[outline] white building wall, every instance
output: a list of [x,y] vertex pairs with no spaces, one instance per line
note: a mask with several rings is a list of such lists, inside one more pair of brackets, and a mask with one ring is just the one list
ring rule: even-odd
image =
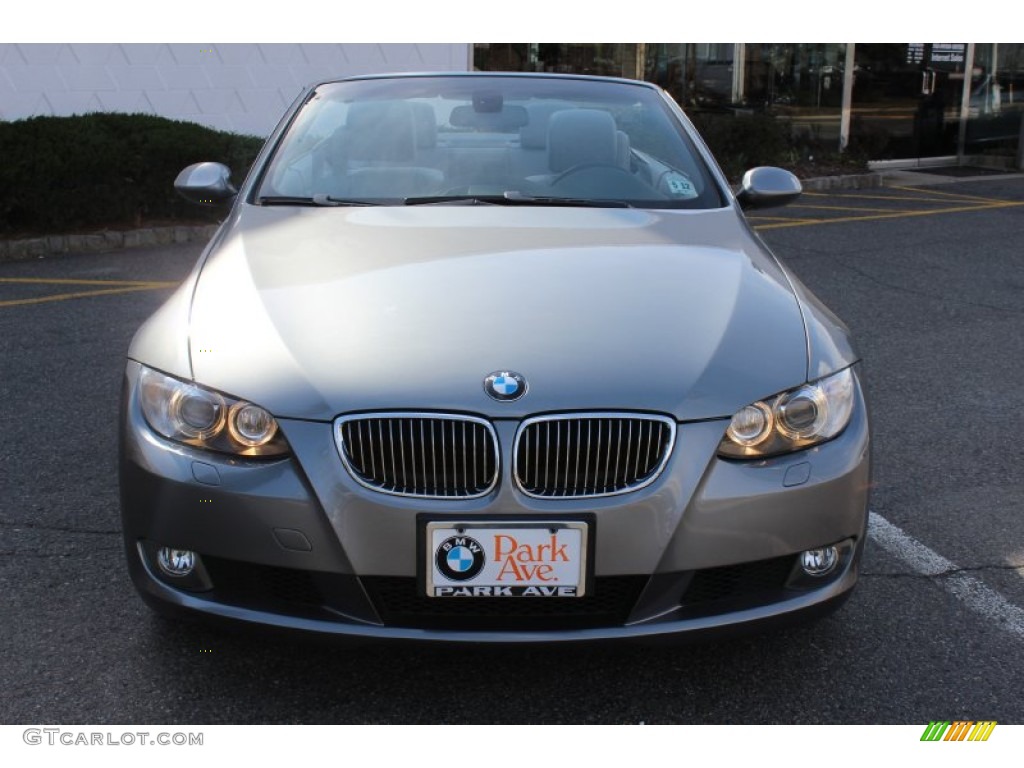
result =
[[407,71],[466,71],[470,65],[470,44],[338,44],[0,44],[0,120],[13,120],[40,115],[64,116],[92,112],[139,112],[195,122],[219,129],[261,136],[268,135],[284,111],[306,85],[319,79],[362,74]]

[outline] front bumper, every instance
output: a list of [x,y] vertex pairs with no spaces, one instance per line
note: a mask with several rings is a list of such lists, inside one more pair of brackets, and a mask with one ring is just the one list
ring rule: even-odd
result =
[[[795,454],[757,462],[723,461],[714,455],[727,421],[680,423],[674,452],[660,478],[648,488],[615,497],[582,500],[529,498],[515,489],[506,460],[497,489],[483,499],[439,501],[386,496],[360,486],[342,466],[329,423],[281,419],[280,425],[294,452],[286,460],[258,461],[221,456],[167,441],[151,431],[140,412],[136,389],[138,363],[130,362],[126,371],[121,434],[121,497],[126,552],[132,580],[147,602],[163,611],[360,638],[519,643],[689,636],[774,624],[838,607],[856,583],[866,527],[870,465],[867,415],[861,392],[849,427],[834,441]],[[459,515],[471,520],[520,515],[557,517],[589,513],[595,521],[594,594],[584,598],[431,599],[417,590],[417,515]],[[186,582],[161,573],[152,554],[159,545],[192,550],[202,558],[204,578]],[[796,566],[800,551],[835,544],[840,545],[840,563],[828,576],[811,581]],[[494,420],[503,456],[509,455],[518,423]]]

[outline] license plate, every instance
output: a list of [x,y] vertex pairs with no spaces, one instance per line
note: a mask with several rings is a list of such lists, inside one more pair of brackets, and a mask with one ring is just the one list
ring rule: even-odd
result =
[[441,598],[476,597],[583,597],[586,588],[588,524],[584,522],[511,522],[507,521],[463,523],[445,521],[428,523],[426,529],[426,591],[428,596]]

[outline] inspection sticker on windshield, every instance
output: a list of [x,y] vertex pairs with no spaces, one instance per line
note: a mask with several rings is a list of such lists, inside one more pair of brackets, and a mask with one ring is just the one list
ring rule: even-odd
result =
[[447,521],[428,523],[426,539],[426,590],[429,597],[582,597],[585,591],[588,525],[583,522],[498,522],[456,524]]
[[681,174],[675,173],[670,173],[666,175],[665,180],[669,193],[676,197],[689,198],[694,198],[698,196],[698,193],[691,181]]

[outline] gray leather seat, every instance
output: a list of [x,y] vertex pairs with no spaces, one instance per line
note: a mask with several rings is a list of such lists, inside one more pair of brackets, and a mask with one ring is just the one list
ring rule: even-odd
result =
[[342,173],[333,180],[331,195],[347,197],[401,197],[428,194],[436,191],[445,180],[441,171],[422,165],[418,157],[418,149],[429,151],[431,144],[436,142],[436,124],[431,132],[425,112],[416,113],[411,104],[399,102],[366,102],[352,105],[345,126],[334,139],[336,149],[332,164]]
[[550,171],[557,174],[581,165],[618,165],[618,133],[614,120],[607,111],[587,109],[576,109],[556,112],[551,116],[548,132],[548,163]]
[[548,145],[548,134],[551,116],[557,112],[574,108],[570,105],[560,102],[527,104],[528,123],[520,128],[520,148],[513,156],[515,174],[521,178],[530,178],[545,175],[549,170],[547,149]]

